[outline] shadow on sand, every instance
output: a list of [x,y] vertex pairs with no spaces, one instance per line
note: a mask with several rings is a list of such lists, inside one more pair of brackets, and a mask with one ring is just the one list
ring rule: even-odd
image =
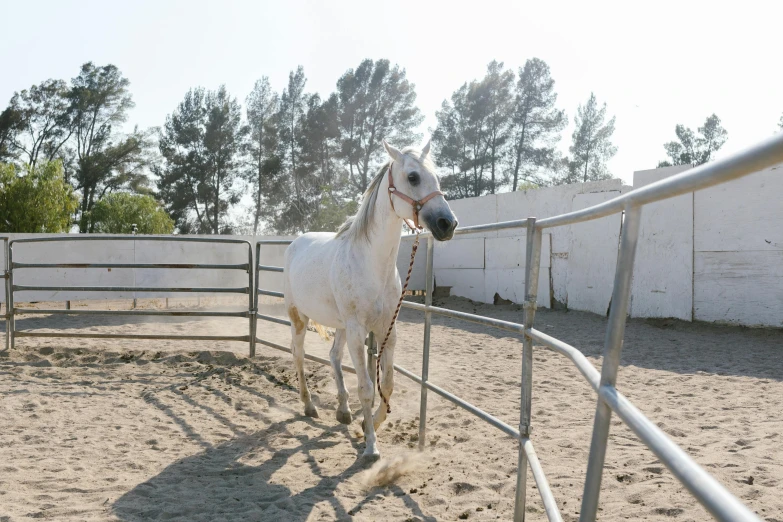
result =
[[[271,423],[265,414],[255,414],[258,420],[269,424],[263,429],[248,434],[211,407],[169,387],[190,408],[213,416],[235,435],[232,439],[213,446],[200,435],[196,426],[192,426],[156,393],[144,395],[145,400],[175,422],[189,438],[197,442],[204,449],[199,453],[173,462],[157,475],[133,488],[113,503],[111,512],[122,521],[171,520],[259,520],[300,522],[311,520],[317,504],[323,519],[349,520],[368,503],[392,495],[402,500],[415,520],[435,521],[434,517],[424,516],[419,505],[407,492],[394,485],[373,489],[362,495],[336,495],[338,487],[370,466],[359,457],[347,468],[339,469],[332,457],[324,464],[324,457],[318,459],[318,452],[338,445],[350,448],[358,456],[363,449],[361,442],[351,436],[348,426],[327,424],[301,415],[280,404],[272,397],[246,386],[235,385],[240,389],[264,401],[271,407],[289,412],[290,418]],[[293,483],[291,472],[307,466],[308,487],[286,486],[280,482]],[[295,434],[289,429],[297,422],[307,424],[304,429]],[[221,400],[228,400],[218,389],[208,389]],[[346,506],[346,498],[352,498]]]

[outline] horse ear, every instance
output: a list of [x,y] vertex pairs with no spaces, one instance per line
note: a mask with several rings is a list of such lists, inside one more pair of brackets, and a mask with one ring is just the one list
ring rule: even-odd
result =
[[387,152],[393,161],[402,162],[402,153],[397,149],[393,146],[386,142],[384,138],[383,144]]
[[421,158],[423,159],[429,156],[430,152],[431,138],[426,144],[422,150],[422,153]]

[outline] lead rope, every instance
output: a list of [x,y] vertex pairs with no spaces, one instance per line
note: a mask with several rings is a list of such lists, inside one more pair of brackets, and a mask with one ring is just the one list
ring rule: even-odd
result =
[[401,293],[399,301],[388,329],[381,345],[379,349],[376,361],[376,382],[378,391],[381,398],[387,409],[387,414],[391,413],[390,403],[383,393],[381,386],[380,374],[381,358],[392,330],[396,322],[412,272],[416,253],[418,248],[419,240],[419,231],[415,229],[416,233],[416,237],[412,247],[410,264],[404,284]]

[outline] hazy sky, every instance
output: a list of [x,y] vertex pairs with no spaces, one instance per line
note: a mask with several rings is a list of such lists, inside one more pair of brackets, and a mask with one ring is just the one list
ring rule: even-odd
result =
[[559,99],[571,122],[562,139],[563,149],[569,144],[577,105],[585,101],[592,90],[617,119],[613,142],[620,148],[610,165],[613,174],[629,182],[633,171],[653,167],[665,156],[662,143],[674,138],[674,125],[681,122],[695,129],[715,111],[730,134],[722,155],[772,135],[783,110],[783,1],[728,3],[693,1],[618,2],[490,1],[471,2],[349,1],[317,2],[293,1],[68,1],[0,0],[0,107],[5,105],[13,93],[48,78],[72,79],[84,61],[116,64],[129,79],[136,106],[128,122],[142,127],[161,125],[191,87],[202,86],[213,89],[222,83],[243,102],[255,80],[266,74],[278,91],[286,85],[288,72],[301,63],[308,78],[307,90],[328,95],[341,74],[365,58],[386,58],[404,67],[418,94],[418,105],[426,116],[423,131],[434,125],[436,109],[463,82],[482,76],[489,61],[496,59],[517,70],[529,57],[539,57],[550,65]]

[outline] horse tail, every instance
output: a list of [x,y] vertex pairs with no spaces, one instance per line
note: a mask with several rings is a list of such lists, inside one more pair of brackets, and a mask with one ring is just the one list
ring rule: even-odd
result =
[[330,333],[327,328],[311,319],[310,322],[313,328],[325,342],[330,340]]

